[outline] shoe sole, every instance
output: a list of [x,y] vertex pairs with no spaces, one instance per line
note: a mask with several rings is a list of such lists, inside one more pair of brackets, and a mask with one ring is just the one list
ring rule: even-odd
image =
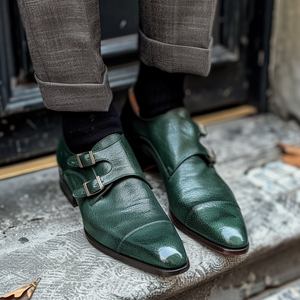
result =
[[217,244],[214,243],[206,239],[195,232],[188,228],[184,225],[173,215],[171,211],[169,211],[170,213],[170,217],[174,225],[181,231],[195,240],[209,248],[215,251],[224,255],[233,256],[241,255],[247,253],[249,249],[249,244],[242,248],[236,248],[234,249],[230,248],[226,248]]
[[[224,247],[214,243],[206,239],[200,235],[190,229],[184,225],[173,215],[171,211],[170,212],[171,220],[176,227],[183,232],[195,240],[209,248],[219,253],[226,255],[232,256],[241,255],[247,253],[249,249],[249,244],[242,248],[233,249]],[[128,140],[141,166],[143,171],[151,169],[154,167],[158,168],[160,173],[162,172],[157,162],[158,160],[153,152],[149,146],[145,146],[147,150],[148,155],[143,152],[141,146],[135,146],[136,139],[132,139],[128,138]]]
[[[105,254],[126,264],[131,266],[148,272],[154,274],[166,277],[168,277],[176,275],[181,274],[187,271],[190,267],[189,260],[187,260],[186,264],[179,268],[173,269],[166,269],[155,267],[151,265],[141,262],[126,256],[116,252],[108,248],[97,241],[87,232],[85,228],[84,229],[85,235],[90,244]],[[69,187],[65,181],[60,177],[59,183],[62,191],[66,197],[73,207],[77,207],[78,205],[76,201],[72,195],[72,193]]]

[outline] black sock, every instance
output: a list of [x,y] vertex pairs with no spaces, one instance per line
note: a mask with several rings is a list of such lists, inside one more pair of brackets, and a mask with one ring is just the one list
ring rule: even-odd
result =
[[183,100],[184,98],[184,83],[185,73],[169,73],[154,67],[149,67],[142,62],[141,62],[139,75],[134,90],[137,101],[140,108],[140,115],[145,118],[149,118],[157,116],[175,108],[184,106]]
[[122,134],[123,132],[122,126],[118,114],[115,109],[113,105],[111,104],[108,112],[62,112],[62,124],[63,134],[67,145],[71,151],[77,154],[86,151],[90,151],[93,146],[99,141],[105,137],[109,135],[114,133],[118,133]]

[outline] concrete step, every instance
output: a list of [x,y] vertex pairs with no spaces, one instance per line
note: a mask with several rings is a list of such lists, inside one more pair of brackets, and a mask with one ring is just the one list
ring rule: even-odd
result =
[[[284,284],[300,277],[300,217],[300,184],[297,186],[299,170],[283,164],[279,161],[280,153],[276,146],[279,141],[294,144],[300,144],[300,127],[294,122],[285,123],[275,116],[267,114],[232,121],[207,127],[209,134],[204,143],[213,147],[218,157],[217,169],[233,190],[241,207],[248,229],[250,240],[250,250],[248,254],[237,257],[230,257],[215,253],[179,232],[190,260],[191,266],[189,271],[177,276],[166,278],[149,274],[116,261],[90,246],[83,234],[81,217],[78,209],[73,209],[63,195],[58,186],[58,172],[56,168],[49,169],[6,180],[0,181],[0,295],[20,287],[34,280],[38,277],[42,278],[34,294],[32,299],[129,299],[173,299],[244,299],[257,294],[268,288]],[[167,211],[167,199],[164,187],[159,174],[154,172],[146,174],[161,205]]]
[[265,291],[256,296],[250,298],[249,300],[300,300],[300,279],[299,279],[292,282],[282,286],[278,288],[272,288]]

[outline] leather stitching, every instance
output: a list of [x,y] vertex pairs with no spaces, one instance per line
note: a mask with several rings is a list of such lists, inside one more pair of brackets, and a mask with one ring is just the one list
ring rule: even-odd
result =
[[170,221],[168,220],[158,220],[160,221],[156,221],[146,224],[135,229],[129,233],[123,238],[119,244],[117,250],[115,251],[119,252],[123,242],[129,237],[141,229],[145,229],[144,228],[149,226],[152,225],[160,223],[168,223],[169,225]]

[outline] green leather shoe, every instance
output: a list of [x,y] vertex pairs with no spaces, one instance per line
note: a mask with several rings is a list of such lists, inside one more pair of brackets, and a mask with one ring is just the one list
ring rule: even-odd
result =
[[212,151],[204,147],[199,141],[200,137],[206,135],[204,128],[199,129],[190,117],[185,108],[177,108],[157,117],[149,119],[144,119],[138,116],[138,110],[132,89],[129,94],[131,106],[128,101],[123,110],[121,118],[125,134],[135,153],[138,160],[143,168],[153,164],[157,165],[162,176],[167,192],[171,217],[174,223],[179,229],[210,248],[224,254],[233,255],[243,254],[247,252],[249,247],[247,233],[242,214],[233,194],[229,188],[216,172],[213,166],[215,159]]
[[165,276],[171,276],[185,272],[190,266],[182,243],[174,227],[158,203],[124,135],[113,134],[101,140],[88,152],[75,155],[68,148],[62,138],[57,149],[57,157],[60,173],[60,186],[68,199],[74,207],[78,205],[82,216],[86,237],[91,244],[101,251],[125,263],[152,273]]

